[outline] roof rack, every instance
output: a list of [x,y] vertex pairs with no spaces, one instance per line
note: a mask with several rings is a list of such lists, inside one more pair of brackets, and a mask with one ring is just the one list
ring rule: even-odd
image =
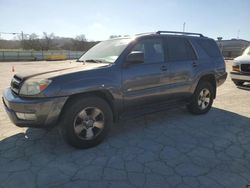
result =
[[137,36],[143,35],[156,34],[155,32],[144,32],[146,33],[142,33],[134,34]]
[[194,33],[184,32],[170,31],[157,31],[156,34],[176,34],[187,35],[191,35],[195,36],[204,37],[202,34],[198,33]]

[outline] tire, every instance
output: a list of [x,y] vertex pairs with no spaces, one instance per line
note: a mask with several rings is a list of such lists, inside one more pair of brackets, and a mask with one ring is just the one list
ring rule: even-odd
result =
[[244,81],[237,80],[233,80],[234,84],[237,86],[242,86],[244,83]]
[[207,82],[200,82],[197,87],[194,93],[191,98],[190,102],[187,106],[187,109],[193,114],[194,114],[198,115],[207,113],[210,110],[213,103],[214,98],[215,94],[215,89],[217,89],[213,87],[211,83]]
[[66,141],[72,146],[80,149],[93,147],[101,143],[106,136],[109,130],[113,123],[113,116],[112,111],[108,103],[104,100],[98,97],[86,96],[87,97],[77,98],[74,100],[69,102],[65,107],[60,120],[60,124],[61,132]]

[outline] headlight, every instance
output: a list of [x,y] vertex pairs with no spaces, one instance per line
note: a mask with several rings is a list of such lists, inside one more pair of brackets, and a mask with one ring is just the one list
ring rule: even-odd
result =
[[232,67],[232,71],[240,72],[240,66],[238,65],[233,65]]
[[38,94],[47,88],[48,86],[51,82],[51,80],[45,79],[36,79],[33,78],[26,80],[23,84],[21,88],[20,93],[22,95],[34,95]]

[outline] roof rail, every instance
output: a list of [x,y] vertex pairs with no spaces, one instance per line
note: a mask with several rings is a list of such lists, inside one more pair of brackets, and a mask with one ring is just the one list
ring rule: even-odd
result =
[[144,32],[146,33],[142,33],[134,34],[137,36],[144,35],[153,34],[157,34],[154,32]]
[[194,33],[184,32],[170,31],[157,31],[156,34],[178,34],[187,35],[191,35],[195,36],[204,37],[202,34],[198,33]]

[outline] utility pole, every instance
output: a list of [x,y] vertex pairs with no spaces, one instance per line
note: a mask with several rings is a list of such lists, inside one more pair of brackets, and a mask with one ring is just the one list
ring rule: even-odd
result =
[[[22,33],[12,32],[0,32],[0,37],[2,34],[11,35],[17,35],[21,36],[21,43],[23,43],[24,39],[24,35],[23,31],[20,32]],[[29,34],[24,34],[26,35],[27,35]]]
[[237,39],[239,39],[240,31],[241,30],[238,30],[237,35]]
[[185,32],[186,21],[185,23],[184,21],[183,26],[183,32]]
[[24,35],[22,30],[21,32],[21,44],[23,50],[24,48]]
[[24,36],[23,31],[21,31],[21,39],[23,42]]
[[21,33],[13,32],[0,32],[0,37],[1,35],[1,34],[12,35],[19,35],[20,36],[21,34],[21,39],[23,42],[24,38],[24,34],[22,30]]

